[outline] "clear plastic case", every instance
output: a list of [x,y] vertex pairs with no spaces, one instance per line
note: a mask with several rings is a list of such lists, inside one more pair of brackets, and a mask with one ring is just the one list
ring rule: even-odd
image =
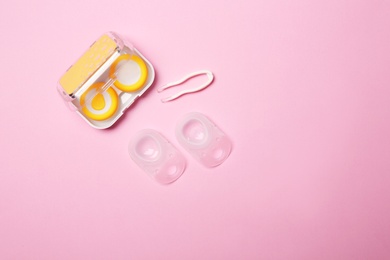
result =
[[182,153],[178,150],[163,136],[157,131],[150,129],[145,129],[140,131],[130,140],[128,148],[129,153],[134,162],[152,178],[162,184],[168,184],[177,180],[184,172],[186,165],[186,161]]
[[71,110],[75,111],[91,126],[98,129],[104,129],[113,125],[134,102],[140,96],[152,85],[155,75],[153,66],[137,49],[113,32],[108,32],[103,35],[91,45],[89,49],[68,69],[60,79],[58,83],[58,91]]
[[178,123],[176,127],[176,136],[180,144],[197,160],[206,167],[215,167],[223,163],[230,155],[232,148],[232,142],[228,137],[219,127],[203,114],[197,112],[193,112],[184,116]]

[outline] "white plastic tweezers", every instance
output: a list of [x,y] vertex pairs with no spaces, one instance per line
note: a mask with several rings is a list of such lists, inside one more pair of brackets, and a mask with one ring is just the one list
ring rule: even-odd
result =
[[208,81],[200,86],[192,89],[186,90],[181,91],[169,97],[161,99],[163,103],[171,101],[180,97],[183,95],[200,91],[204,89],[210,85],[213,81],[214,77],[212,72],[207,70],[200,70],[202,71],[195,72],[188,75],[182,79],[168,84],[164,85],[157,90],[159,94],[160,93],[165,90],[172,87],[179,85],[196,76],[202,75],[205,74],[208,76]]

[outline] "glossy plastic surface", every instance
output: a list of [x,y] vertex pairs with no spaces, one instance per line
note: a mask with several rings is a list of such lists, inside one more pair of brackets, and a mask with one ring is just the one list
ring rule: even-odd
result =
[[128,148],[130,156],[135,163],[151,177],[161,184],[168,184],[177,180],[184,172],[186,164],[184,156],[165,138],[157,131],[149,129],[139,131],[130,142]]
[[228,157],[232,149],[232,144],[230,140],[223,131],[218,128],[211,120],[201,113],[193,112],[185,116],[178,122],[176,130],[176,135],[179,142],[190,154],[202,164],[207,167],[214,167],[223,163]]

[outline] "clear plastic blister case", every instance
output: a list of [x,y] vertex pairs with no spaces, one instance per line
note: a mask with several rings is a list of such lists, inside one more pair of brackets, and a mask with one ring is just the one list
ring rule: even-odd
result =
[[223,163],[227,159],[231,152],[232,148],[232,142],[228,137],[219,127],[203,114],[197,112],[193,112],[184,116],[178,123],[176,127],[176,136],[180,144],[197,160],[206,167],[215,167]]
[[88,50],[72,65],[60,79],[58,85],[58,91],[70,108],[75,111],[88,123],[93,127],[99,129],[104,129],[113,125],[134,102],[138,98],[152,85],[155,75],[153,66],[140,52],[127,42],[122,40],[117,34],[110,32],[105,34],[92,44]]
[[170,142],[157,131],[150,129],[144,129],[136,134],[131,140],[128,147],[130,155],[134,162],[151,177],[158,182],[162,184],[168,184],[177,180],[183,173],[185,169],[186,163],[185,159],[181,152],[174,147]]

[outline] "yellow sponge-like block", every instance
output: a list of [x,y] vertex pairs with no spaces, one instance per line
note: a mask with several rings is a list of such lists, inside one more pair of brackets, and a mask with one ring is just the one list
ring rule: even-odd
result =
[[84,84],[89,77],[110,57],[114,54],[117,45],[114,40],[107,35],[104,35],[95,42],[73,66],[60,78],[60,83],[68,95],[72,94],[76,90],[83,84]]

